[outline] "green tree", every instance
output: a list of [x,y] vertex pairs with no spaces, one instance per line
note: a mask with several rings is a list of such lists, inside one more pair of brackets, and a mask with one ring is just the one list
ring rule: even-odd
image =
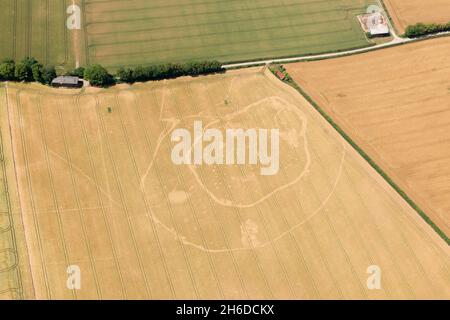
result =
[[30,82],[34,80],[33,75],[33,66],[38,63],[36,59],[32,57],[27,57],[17,64],[16,63],[15,76],[19,81],[25,81]]
[[134,74],[133,73],[133,69],[129,68],[120,67],[117,72],[116,75],[120,80],[122,82],[127,83],[131,83],[135,82]]
[[6,81],[15,79],[15,64],[14,60],[9,59],[5,59],[0,65],[0,80]]
[[141,66],[138,66],[133,70],[132,75],[134,81],[144,81],[148,80],[148,69]]
[[56,78],[56,71],[54,66],[47,66],[42,69],[42,83],[49,85],[50,85],[53,79]]
[[69,73],[70,76],[75,76],[80,78],[84,78],[84,76],[85,68],[83,67],[79,67],[75,69],[70,72]]
[[28,73],[28,69],[26,65],[24,63],[20,62],[15,66],[15,78],[19,81],[28,81],[29,77]]
[[38,82],[43,83],[42,73],[43,67],[41,64],[37,63],[36,63],[31,66],[34,81]]
[[96,65],[89,66],[85,69],[84,74],[84,79],[88,80],[93,86],[106,86],[110,85],[114,83],[114,79],[112,75],[108,73],[108,71],[103,67],[101,65],[95,64]]

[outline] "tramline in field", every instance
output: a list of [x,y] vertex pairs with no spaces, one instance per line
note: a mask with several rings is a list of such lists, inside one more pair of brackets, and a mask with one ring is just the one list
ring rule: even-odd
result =
[[[60,66],[67,71],[75,66],[76,61],[81,65],[100,63],[112,69],[122,66],[214,59],[227,62],[325,52],[368,46],[368,42],[356,19],[373,1],[364,0],[320,1],[293,0],[278,2],[270,0],[244,1],[237,0],[225,1],[214,0],[197,2],[155,0],[150,2],[146,0],[84,1],[38,0],[21,1],[15,0],[3,0],[2,5],[5,15],[0,21],[3,36],[0,41],[0,59],[11,58],[18,60],[26,56],[33,56],[44,63]],[[67,8],[74,3],[81,9],[81,30],[68,30],[66,26]]]
[[[10,83],[2,91],[7,94],[7,106],[2,100],[1,117],[5,128],[11,127],[12,148],[7,148],[7,157],[13,157],[17,172],[18,200],[13,198],[14,221],[23,221],[30,264],[21,270],[30,270],[34,283],[24,282],[24,296],[40,298],[154,298],[204,299],[241,298],[261,299],[284,298],[443,298],[448,296],[447,284],[449,280],[448,247],[403,200],[312,108],[295,90],[280,82],[268,71],[250,69],[194,79],[187,78],[99,90],[69,91]],[[262,176],[258,167],[250,163],[238,165],[177,165],[170,160],[175,143],[169,138],[174,131],[181,128],[192,132],[195,121],[201,121],[207,126],[222,131],[228,128],[280,128],[280,166],[277,175]],[[67,290],[67,270],[69,266],[77,266],[81,273],[81,290]],[[382,269],[383,285],[378,291],[366,284],[370,271]],[[6,171],[15,170],[10,163]],[[252,192],[242,192],[243,186]]]

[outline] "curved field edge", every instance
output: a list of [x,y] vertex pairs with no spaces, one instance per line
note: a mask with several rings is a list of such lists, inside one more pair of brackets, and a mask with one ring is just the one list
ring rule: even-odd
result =
[[368,162],[372,168],[376,170],[393,189],[409,204],[430,227],[450,246],[450,239],[433,221],[388,175],[357,143],[342,129],[324,109],[320,107],[318,103],[289,76],[285,82],[292,86],[295,89],[312,105],[321,115],[344,139]]

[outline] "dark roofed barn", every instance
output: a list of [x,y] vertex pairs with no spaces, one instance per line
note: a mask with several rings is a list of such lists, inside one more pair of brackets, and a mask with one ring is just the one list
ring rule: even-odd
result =
[[60,76],[52,80],[52,86],[55,87],[78,88],[80,88],[83,86],[83,82],[77,77],[69,76]]

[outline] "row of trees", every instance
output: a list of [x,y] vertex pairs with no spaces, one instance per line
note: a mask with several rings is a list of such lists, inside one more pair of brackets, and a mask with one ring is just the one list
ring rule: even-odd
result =
[[105,68],[100,65],[93,65],[85,68],[78,68],[69,74],[86,79],[94,86],[106,86],[111,85],[117,82],[128,83],[141,82],[155,80],[170,79],[182,76],[195,76],[221,72],[224,71],[220,62],[216,61],[201,61],[199,62],[191,62],[183,64],[178,64],[170,63],[157,65],[139,66],[134,68],[126,67],[120,67],[115,75],[110,74]]
[[446,24],[430,24],[418,23],[414,25],[408,26],[405,31],[405,36],[409,37],[410,38],[416,38],[422,36],[439,33],[442,32],[450,31],[450,22]]
[[44,66],[38,62],[35,58],[28,57],[17,63],[11,59],[6,59],[0,63],[0,81],[19,81],[32,82],[34,81],[49,85],[56,76],[56,72],[54,66]]
[[[170,63],[157,65],[141,66],[130,68],[120,67],[115,75],[110,74],[103,66],[97,64],[89,66],[85,68],[81,67],[75,69],[66,74],[88,80],[94,86],[108,86],[117,82],[130,83],[174,78],[182,76],[195,76],[213,73],[224,72],[221,63],[217,61],[202,61],[182,64],[176,64]],[[7,59],[0,64],[0,81],[19,81],[32,82],[34,81],[49,85],[56,76],[55,68],[51,66],[44,66],[38,62],[35,58],[26,58],[16,64],[13,60]]]
[[171,63],[156,65],[144,66],[140,66],[133,68],[126,68],[122,67],[118,69],[116,76],[120,82],[130,83],[174,78],[182,76],[195,76],[223,72],[224,70],[220,62],[216,61],[202,61],[198,62],[193,62],[182,64],[175,64]]

